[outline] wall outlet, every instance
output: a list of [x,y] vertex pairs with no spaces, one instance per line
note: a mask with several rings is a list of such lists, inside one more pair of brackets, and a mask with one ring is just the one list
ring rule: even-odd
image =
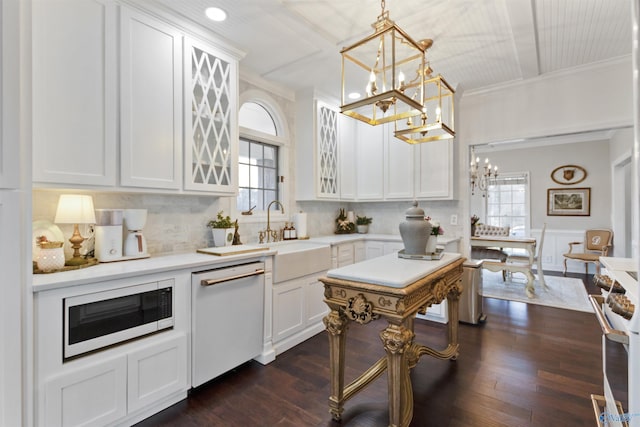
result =
[[452,214],[450,218],[450,225],[458,225],[458,216],[456,214]]

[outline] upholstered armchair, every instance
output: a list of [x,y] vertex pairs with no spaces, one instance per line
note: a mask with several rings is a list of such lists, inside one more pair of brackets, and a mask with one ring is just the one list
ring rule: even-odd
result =
[[[612,246],[613,234],[612,230],[608,229],[591,229],[585,231],[585,238],[583,242],[569,242],[569,252],[564,254],[564,268],[563,275],[566,275],[567,267],[567,260],[579,261],[585,263],[585,274],[588,274],[588,263],[595,263],[596,274],[600,274],[600,263],[599,258],[602,256],[607,256],[609,250]],[[582,252],[576,252],[573,247],[577,245],[583,245]]]

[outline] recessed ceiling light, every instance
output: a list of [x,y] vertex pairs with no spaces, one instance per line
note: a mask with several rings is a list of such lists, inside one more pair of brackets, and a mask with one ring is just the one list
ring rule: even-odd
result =
[[215,7],[210,7],[205,10],[205,12],[206,16],[210,19],[214,21],[219,22],[226,20],[227,15],[225,11],[219,8]]
[[357,92],[352,92],[348,94],[348,98],[351,99],[359,99],[361,96],[361,94]]

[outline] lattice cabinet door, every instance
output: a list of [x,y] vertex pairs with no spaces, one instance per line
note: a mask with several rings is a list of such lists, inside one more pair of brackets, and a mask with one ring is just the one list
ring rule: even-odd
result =
[[339,199],[340,195],[339,183],[338,140],[338,111],[334,108],[320,101],[316,101],[316,127],[317,131],[316,142],[317,168],[317,196],[323,198],[334,198]]
[[187,39],[185,45],[185,189],[213,192],[219,194],[235,194],[237,190],[237,149],[238,145],[237,124],[238,96],[238,75],[237,60],[212,47]]

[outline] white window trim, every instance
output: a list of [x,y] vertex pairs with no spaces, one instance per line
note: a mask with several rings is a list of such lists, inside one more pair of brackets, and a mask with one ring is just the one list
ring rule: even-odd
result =
[[[278,189],[280,200],[286,213],[282,214],[280,209],[272,209],[270,216],[271,222],[283,222],[289,220],[294,209],[290,202],[290,182],[292,178],[288,173],[290,169],[290,144],[287,123],[283,112],[272,98],[264,92],[257,90],[249,90],[240,95],[240,107],[246,102],[254,102],[266,109],[273,119],[278,135],[272,135],[241,126],[239,128],[239,137],[248,139],[263,143],[279,146],[278,167],[280,175],[285,177],[283,183],[278,176]],[[254,209],[251,215],[243,215],[237,209],[236,199],[234,199],[230,210],[238,220],[240,224],[261,223],[267,221],[267,211]]]
[[[531,192],[531,182],[530,175],[529,171],[524,171],[522,172],[516,172],[500,173],[497,179],[504,178],[517,177],[526,176],[526,183],[525,206],[525,210],[527,213],[525,217],[525,235],[528,236],[530,235],[531,225],[531,217],[532,215],[530,202]],[[488,218],[488,201],[485,197],[484,204],[484,218]]]

